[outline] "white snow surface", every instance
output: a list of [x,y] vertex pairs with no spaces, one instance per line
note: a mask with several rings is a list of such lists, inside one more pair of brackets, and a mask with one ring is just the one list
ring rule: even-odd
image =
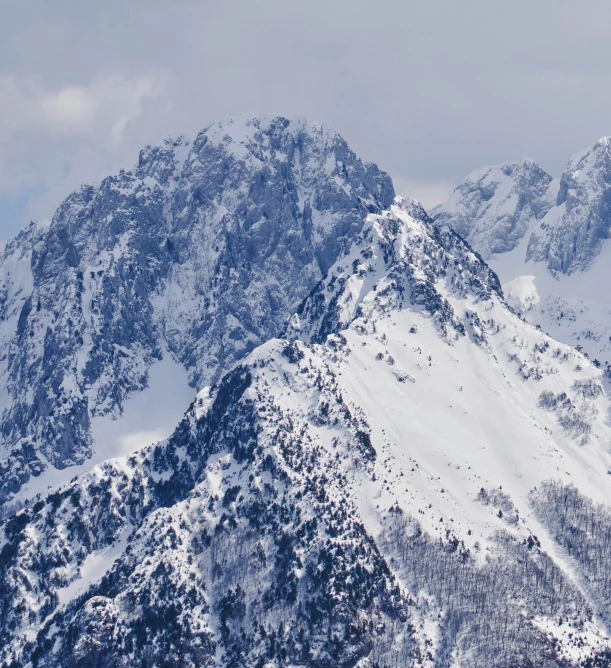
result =
[[[527,240],[525,237],[518,247],[509,253],[496,255],[488,263],[498,275],[509,303],[531,323],[537,325],[556,339],[574,346],[580,346],[591,358],[599,361],[603,367],[611,361],[611,292],[608,288],[611,262],[611,244],[605,243],[596,261],[588,270],[567,275],[562,274],[552,275],[544,263],[524,260]],[[515,300],[516,290],[522,295]]]
[[120,538],[113,544],[105,548],[90,553],[80,567],[77,578],[67,586],[58,590],[59,602],[61,606],[65,605],[84,592],[93,584],[97,582],[108,572],[115,562],[124,552],[132,527],[128,526],[124,530]]
[[[537,406],[542,391],[561,393],[588,379],[600,385],[602,374],[587,359],[569,347],[557,342],[513,315],[497,297],[485,302],[456,296],[448,282],[439,281],[436,287],[458,314],[476,313],[484,325],[486,344],[476,346],[470,336],[458,337],[447,343],[429,316],[405,308],[380,315],[378,298],[385,276],[374,271],[366,277],[359,295],[349,300],[356,310],[357,303],[366,315],[353,321],[344,333],[351,353],[331,360],[344,394],[368,414],[379,470],[377,481],[361,489],[365,520],[372,517],[371,506],[387,509],[394,501],[413,511],[433,504],[431,511],[417,517],[432,532],[440,531],[439,515],[464,537],[469,527],[481,540],[499,523],[488,509],[473,502],[479,488],[503,488],[520,508],[522,517],[528,517],[526,498],[530,490],[545,479],[556,478],[575,485],[597,501],[611,503],[610,453],[611,429],[607,423],[608,399],[602,393],[591,405],[594,427],[586,444],[563,432],[554,415]],[[407,252],[417,237],[426,234],[424,224],[408,216],[401,206],[393,206],[391,216],[403,225],[400,244]],[[519,294],[532,296],[533,279],[519,282]],[[349,295],[355,295],[354,274],[344,287]],[[353,257],[342,258],[340,265],[350,267]],[[383,217],[371,216],[374,228]],[[375,321],[375,332],[366,321]]]
[[514,279],[504,284],[503,289],[507,302],[517,310],[523,312],[531,308],[539,302],[539,296],[536,289],[534,276],[519,276]]

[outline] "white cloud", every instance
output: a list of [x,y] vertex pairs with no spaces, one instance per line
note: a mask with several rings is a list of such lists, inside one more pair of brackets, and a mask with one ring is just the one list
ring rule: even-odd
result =
[[406,177],[393,177],[393,182],[398,195],[411,197],[419,201],[427,211],[430,211],[433,207],[446,201],[449,197],[454,189],[454,185],[446,181],[430,181],[413,179]]
[[95,104],[88,90],[78,87],[66,87],[55,93],[42,95],[40,103],[41,110],[49,119],[59,123],[74,124],[79,124],[91,120],[95,111]]
[[[133,159],[134,147],[123,145],[126,128],[143,114],[148,101],[159,99],[166,91],[167,75],[156,70],[138,77],[117,74],[97,77],[85,85],[67,85],[52,89],[41,86],[36,80],[11,76],[0,76],[0,194],[18,196],[34,188],[43,195],[44,201],[55,201],[54,194],[60,198],[84,181],[88,181],[123,162],[129,154]],[[37,214],[37,204],[34,199],[30,204]],[[53,210],[44,212],[50,216]]]

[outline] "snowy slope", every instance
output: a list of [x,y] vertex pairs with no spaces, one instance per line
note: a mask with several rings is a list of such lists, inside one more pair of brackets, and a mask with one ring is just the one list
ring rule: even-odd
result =
[[[0,503],[17,495],[31,494],[56,480],[74,475],[68,471],[125,451],[124,445],[107,442],[109,438],[134,447],[169,434],[185,407],[169,411],[168,419],[136,424],[121,418],[122,426],[108,431],[99,426],[122,416],[131,398],[147,389],[155,405],[178,404],[194,395],[195,390],[218,379],[226,369],[279,331],[353,235],[361,229],[366,212],[383,210],[393,199],[391,179],[373,165],[361,162],[336,132],[306,119],[277,117],[215,123],[201,131],[194,141],[181,138],[142,150],[137,166],[72,194],[61,205],[47,228],[30,228],[9,243],[0,262],[0,275],[4,276],[0,326],[4,355],[1,361]],[[159,363],[173,374],[153,387],[150,370]]]
[[292,317],[281,340],[273,339],[257,348],[214,386],[201,390],[187,415],[168,440],[98,466],[2,525],[0,579],[3,660],[16,666],[138,665],[233,666],[585,666],[595,655],[603,666],[611,616],[606,593],[609,583],[608,529],[591,533],[611,515],[611,500],[609,403],[600,371],[577,351],[553,340],[508,309],[495,274],[452,230],[433,224],[418,203],[397,199],[388,211],[368,215],[360,231]]

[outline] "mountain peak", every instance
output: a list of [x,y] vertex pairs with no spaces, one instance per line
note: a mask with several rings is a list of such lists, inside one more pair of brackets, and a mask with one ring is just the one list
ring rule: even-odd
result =
[[227,135],[238,141],[254,137],[258,133],[272,134],[276,132],[286,132],[294,133],[303,131],[310,132],[320,132],[324,130],[339,136],[335,131],[320,123],[304,116],[288,116],[268,114],[251,114],[241,117],[231,117],[221,120],[212,122],[203,128],[201,132],[211,137],[217,132],[223,136]]
[[603,136],[597,140],[593,146],[595,147],[606,148],[608,149],[611,145],[611,138],[608,136]]
[[552,274],[568,274],[589,268],[595,260],[611,228],[611,209],[608,204],[611,185],[611,138],[605,136],[599,139],[586,149],[573,155],[560,179],[555,180],[530,158],[480,168],[470,173],[460,184],[446,203],[435,208],[432,213],[434,219],[448,224],[463,236],[486,258],[513,250],[526,235],[530,234],[525,255],[526,260],[544,261]]
[[209,384],[258,345],[279,333],[298,306],[363,226],[367,213],[378,213],[390,205],[395,194],[390,178],[373,164],[362,162],[337,133],[304,118],[254,117],[210,124],[193,141],[181,136],[141,150],[138,165],[71,194],[59,207],[44,235],[30,231],[6,245],[6,321],[0,330],[1,344],[12,352],[0,362],[0,372],[5,388],[0,443],[0,499],[6,499],[50,465],[58,469],[83,464],[101,448],[94,436],[98,423],[107,413],[119,417],[127,400],[148,388],[150,369],[160,362],[182,365],[193,388]]
[[290,117],[267,115],[252,115],[244,117],[228,119],[211,123],[199,132],[195,141],[196,145],[206,140],[218,145],[232,146],[234,151],[239,146],[247,148],[254,145],[260,145],[273,153],[279,150],[283,137],[299,137],[299,135],[307,135],[311,137],[318,137],[322,143],[345,142],[339,134],[330,128],[306,117],[296,116]]
[[593,170],[604,168],[609,169],[609,156],[611,152],[611,139],[608,137],[602,137],[587,148],[573,155],[569,161],[563,175],[568,176],[572,174],[575,178],[579,176],[576,172],[589,174]]
[[[291,323],[290,328],[308,341],[323,342],[327,336],[348,326],[355,318],[375,321],[407,305],[430,315],[438,330],[446,340],[453,341],[463,336],[469,328],[461,313],[455,313],[449,301],[450,295],[470,296],[478,301],[488,299],[493,294],[501,298],[500,284],[497,277],[460,237],[444,226],[434,223],[415,200],[397,197],[389,209],[378,214],[369,215],[361,233],[355,240],[348,254],[339,258],[299,310],[299,322]],[[455,273],[447,270],[453,266],[458,268]]]
[[551,207],[549,186],[553,178],[531,159],[525,158],[519,161],[484,167],[470,173],[457,187],[447,202],[432,211],[433,220],[450,225],[487,259],[498,253],[506,252],[516,247],[526,232],[530,219],[542,216]]
[[609,203],[611,190],[611,140],[604,136],[587,149],[576,154],[571,158],[560,180],[556,204],[534,232],[528,246],[527,258],[545,262],[551,272],[567,274],[588,269],[595,261],[611,229],[611,207]]

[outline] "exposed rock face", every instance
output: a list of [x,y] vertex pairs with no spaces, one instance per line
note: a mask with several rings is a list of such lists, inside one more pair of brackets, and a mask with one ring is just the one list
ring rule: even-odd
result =
[[552,273],[566,274],[586,270],[596,261],[604,240],[608,238],[611,225],[611,139],[604,137],[587,150],[574,156],[570,161],[560,181],[556,207],[551,210],[529,240],[527,258],[545,262]]
[[[518,187],[513,177],[503,176],[504,165],[476,171],[459,185],[448,202],[433,210],[435,220],[444,222],[468,239],[474,248],[485,256],[501,277],[503,288],[511,304],[530,321],[556,338],[585,352],[611,376],[611,294],[606,286],[609,282],[608,259],[609,246],[607,241],[611,224],[611,140],[603,138],[572,158],[560,179],[549,182],[546,194],[540,199],[536,188],[532,191]],[[519,225],[504,227],[503,220],[520,221]],[[508,192],[515,193],[511,198],[499,195]],[[508,229],[515,235],[509,244]],[[546,175],[540,183],[548,182]],[[493,187],[486,189],[490,181]]]
[[143,150],[136,168],[105,179],[97,186],[86,186],[66,199],[46,230],[27,231],[8,244],[1,271],[8,272],[18,255],[25,278],[14,296],[5,284],[3,349],[7,351],[2,382],[7,389],[3,402],[0,499],[5,499],[49,464],[60,469],[86,460],[92,452],[91,419],[97,415],[119,410],[127,397],[145,388],[150,364],[170,353],[188,370],[191,384],[197,388],[218,379],[221,373],[260,344],[280,332],[291,313],[315,285],[350,238],[360,230],[366,214],[387,208],[394,195],[390,178],[373,165],[362,163],[334,131],[304,119],[273,118],[211,124],[192,143],[183,138]]
[[544,263],[553,275],[569,274],[589,269],[597,258],[611,226],[611,139],[604,137],[588,149],[573,156],[560,180],[555,180],[535,163],[529,159],[474,171],[461,182],[447,202],[435,208],[432,213],[434,219],[453,228],[487,259],[513,250],[526,235],[527,245],[524,259]]
[[513,250],[528,231],[532,221],[543,217],[554,203],[555,193],[550,186],[553,178],[532,160],[526,159],[519,162],[484,168],[474,171],[461,182],[447,202],[432,210],[432,216],[437,222],[449,225],[471,244],[486,260],[493,255]]

